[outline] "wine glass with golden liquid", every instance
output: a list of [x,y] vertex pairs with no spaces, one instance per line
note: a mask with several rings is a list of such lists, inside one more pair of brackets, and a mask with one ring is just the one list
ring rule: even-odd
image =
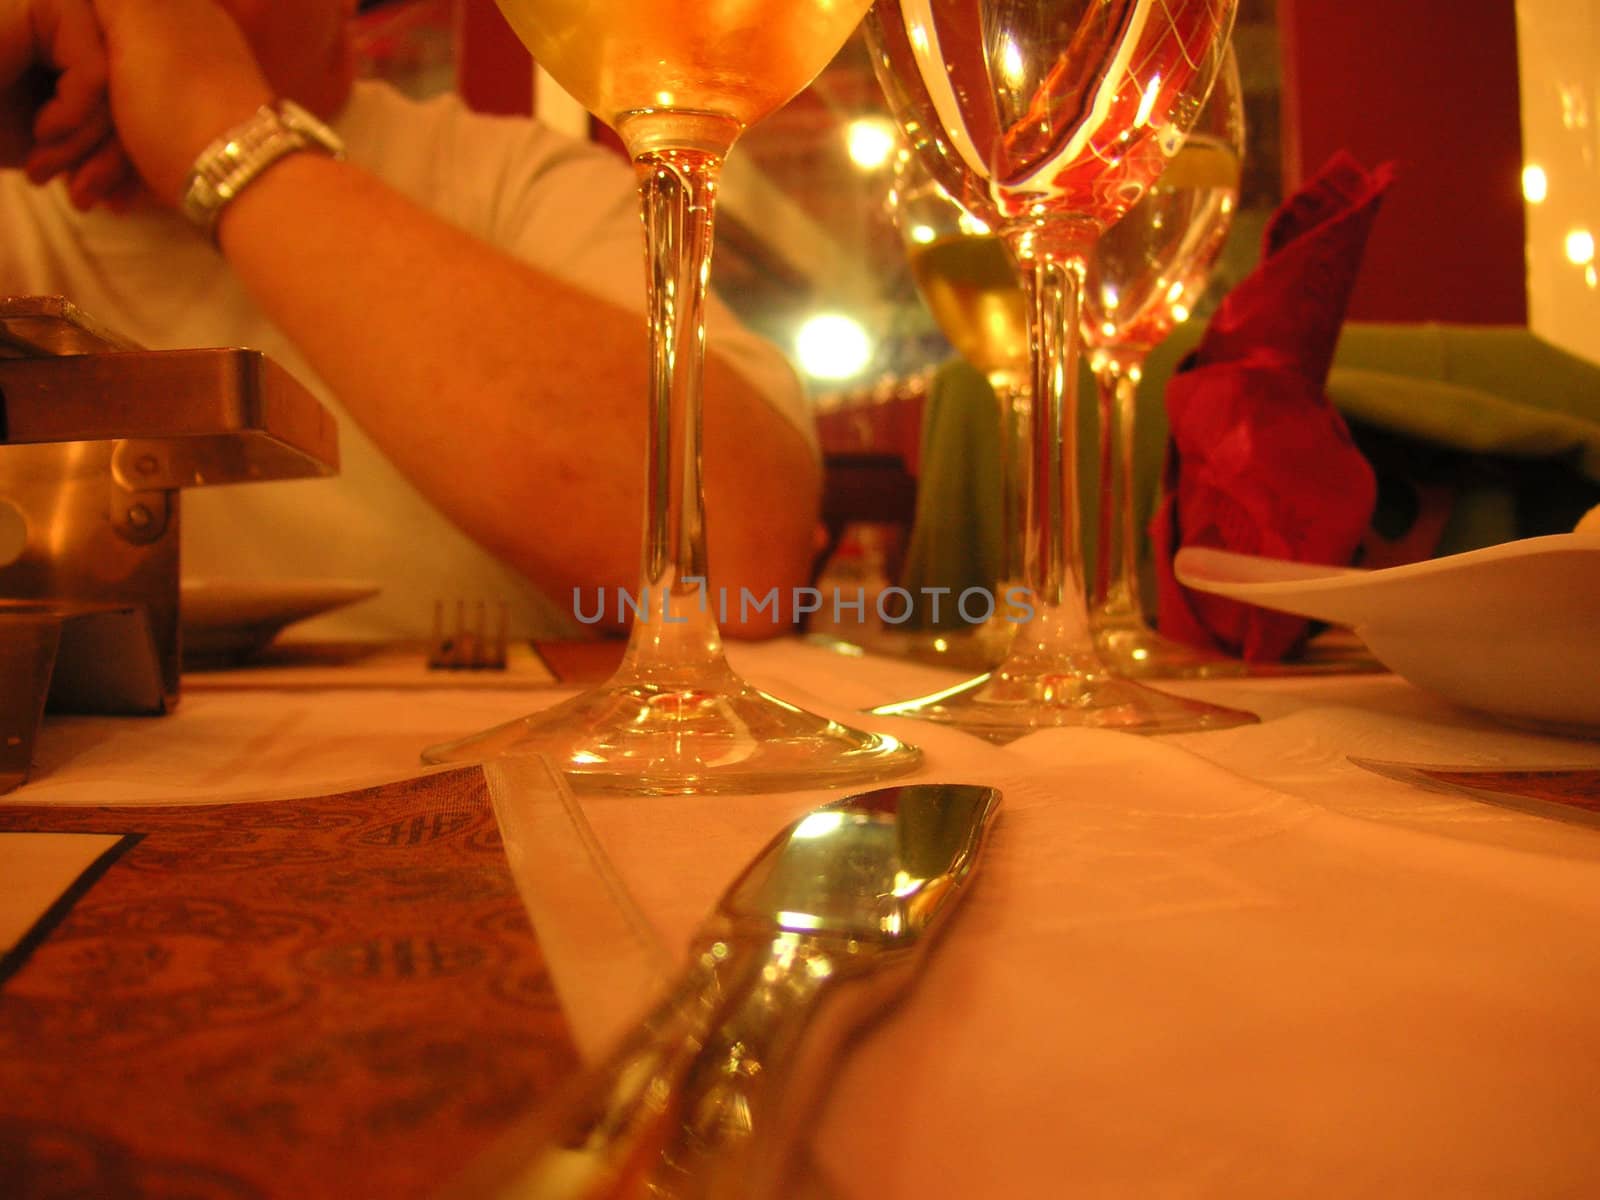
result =
[[993,581],[992,614],[972,631],[970,648],[943,629],[935,636],[935,646],[960,647],[948,660],[973,660],[974,667],[1000,661],[1016,625],[1007,620],[1005,596],[1024,583],[1020,536],[1025,499],[1020,450],[1026,435],[1030,381],[1027,306],[1010,252],[987,224],[960,205],[926,172],[919,157],[902,147],[896,154],[889,202],[892,218],[906,252],[910,273],[928,310],[948,342],[965,361],[984,375],[996,399],[1000,438],[1000,502],[1001,548],[999,577]]
[[1092,726],[1147,733],[1230,726],[1254,720],[1252,715],[1180,698],[1113,675],[1099,658],[1089,626],[1078,527],[1076,436],[1079,307],[1087,259],[1100,235],[1135,204],[1182,147],[1220,69],[1235,10],[1234,0],[876,0],[865,25],[880,83],[907,141],[941,185],[1003,238],[1018,264],[1028,302],[1033,396],[1027,472],[1024,553],[1031,611],[1017,629],[1006,657],[994,670],[940,693],[880,707],[876,712],[948,723],[1000,743],[1049,726]]
[[868,0],[498,0],[503,13],[538,63],[584,106],[619,134],[638,175],[645,235],[650,350],[653,363],[648,410],[647,495],[641,598],[623,663],[609,682],[558,705],[423,753],[427,762],[473,761],[508,753],[544,754],[582,788],[651,794],[776,790],[852,783],[900,773],[920,764],[920,752],[890,736],[855,729],[761,693],[734,673],[724,658],[715,602],[708,597],[701,462],[701,406],[705,300],[717,187],[724,158],[742,131],[792,98],[829,62],[858,24]]
[[1145,359],[1193,311],[1227,238],[1237,205],[1246,134],[1238,66],[1230,49],[1206,107],[1178,153],[1138,204],[1100,236],[1087,263],[1081,330],[1099,393],[1099,503],[1095,569],[1089,581],[1089,616],[1098,651],[1113,673],[1138,678],[1178,678],[1241,673],[1239,661],[1165,638],[1150,628],[1143,609],[1137,549],[1140,543],[1133,491],[1137,396]]

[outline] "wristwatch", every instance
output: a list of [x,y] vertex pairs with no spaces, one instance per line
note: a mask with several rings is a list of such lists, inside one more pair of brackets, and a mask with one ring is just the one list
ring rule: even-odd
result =
[[306,150],[343,158],[343,145],[337,134],[318,118],[291,100],[283,99],[270,106],[262,106],[253,116],[223,133],[200,153],[190,170],[180,207],[183,214],[214,241],[218,218],[227,204],[270,166],[288,154]]

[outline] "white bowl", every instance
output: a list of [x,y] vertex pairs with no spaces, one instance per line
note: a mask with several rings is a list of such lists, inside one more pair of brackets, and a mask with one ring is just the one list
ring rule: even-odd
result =
[[1576,533],[1521,540],[1466,553],[1376,571],[1318,566],[1202,548],[1185,548],[1175,557],[1175,575],[1186,587],[1352,628],[1381,662],[1418,686],[1460,703],[1511,721],[1578,736],[1600,737],[1600,534]]

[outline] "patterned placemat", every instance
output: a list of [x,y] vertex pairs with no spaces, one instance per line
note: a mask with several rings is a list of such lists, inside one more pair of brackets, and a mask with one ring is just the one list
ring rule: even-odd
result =
[[229,805],[122,808],[0,807],[0,830],[77,831],[121,835],[121,840],[10,956],[0,986],[0,1197],[419,1197],[433,1193],[577,1064],[574,1052],[506,860],[480,770],[473,767],[316,799]]

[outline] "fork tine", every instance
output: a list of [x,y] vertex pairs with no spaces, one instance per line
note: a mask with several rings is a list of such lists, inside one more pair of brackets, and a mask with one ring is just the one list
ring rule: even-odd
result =
[[445,599],[435,600],[433,633],[426,660],[430,669],[459,670],[497,670],[506,668],[509,636],[509,603],[503,599],[498,601],[495,628],[491,634],[488,601],[482,598],[472,601],[470,608],[465,597],[456,597],[453,624],[447,632],[445,618]]

